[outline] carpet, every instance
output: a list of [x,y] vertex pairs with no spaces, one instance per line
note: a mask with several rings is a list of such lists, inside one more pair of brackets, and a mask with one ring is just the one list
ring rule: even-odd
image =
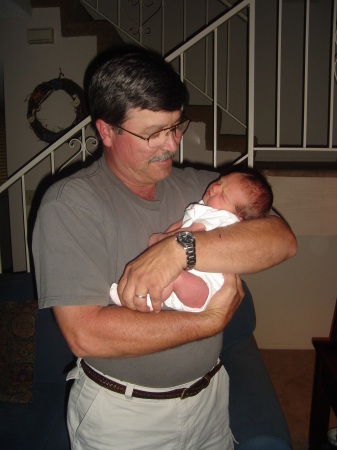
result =
[[[261,350],[261,354],[265,363],[286,418],[289,428],[293,444],[293,450],[307,450],[310,418],[311,400],[314,374],[315,356],[314,350]],[[330,428],[337,426],[337,420],[332,411],[330,418]]]

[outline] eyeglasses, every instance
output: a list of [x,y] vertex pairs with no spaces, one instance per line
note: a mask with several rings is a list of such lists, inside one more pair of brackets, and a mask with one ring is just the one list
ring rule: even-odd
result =
[[146,138],[123,128],[123,127],[116,125],[113,126],[122,130],[132,135],[148,142],[148,146],[151,148],[159,147],[164,144],[172,132],[174,134],[175,138],[180,140],[186,131],[189,125],[190,120],[184,117],[181,122],[174,126],[162,129],[153,133]]

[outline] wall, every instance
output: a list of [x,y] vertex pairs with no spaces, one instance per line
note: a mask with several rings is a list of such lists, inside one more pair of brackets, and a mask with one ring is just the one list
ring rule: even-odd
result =
[[[253,293],[257,316],[256,340],[261,348],[293,348],[310,349],[312,336],[328,336],[337,295],[336,281],[337,265],[337,178],[333,175],[327,178],[326,174],[310,177],[292,174],[296,176],[269,176],[275,195],[275,205],[293,228],[298,241],[298,253],[296,257],[280,265],[259,274],[243,276]],[[301,144],[302,98],[303,90],[302,41],[304,30],[304,1],[285,0],[283,14],[284,38],[282,42],[282,72],[285,77],[282,82],[281,144]],[[277,2],[270,0],[256,0],[256,80],[255,133],[261,145],[272,145],[275,141],[275,115]],[[327,65],[329,48],[329,30],[331,14],[331,1],[318,0],[309,4],[311,13],[309,67],[308,144],[322,146],[327,145],[327,122],[329,79],[329,69]],[[185,141],[184,156],[188,161],[212,165],[211,152],[204,152],[204,127],[200,124],[192,124]],[[295,156],[301,160],[325,160],[336,161],[336,154],[303,153]],[[232,152],[218,152],[218,166],[224,164],[240,156]],[[285,152],[276,156],[282,160],[291,160],[294,154]],[[264,153],[259,158],[275,160],[275,152]],[[337,121],[334,119],[334,144],[337,138]],[[337,98],[335,85],[335,111],[337,111]]]
[[[87,37],[63,38],[60,33],[60,17],[59,8],[48,8],[38,9],[34,8],[31,15],[24,18],[9,18],[0,20],[0,58],[4,66],[4,74],[7,154],[8,174],[12,174],[40,151],[46,147],[47,143],[40,141],[30,127],[26,117],[27,111],[27,99],[37,86],[41,83],[58,77],[60,68],[66,77],[83,87],[83,79],[86,68],[97,52],[96,37]],[[25,269],[24,249],[22,235],[21,207],[18,195],[20,187],[16,185],[10,190],[11,202],[11,214],[14,270],[20,271]],[[28,28],[54,28],[54,44],[32,45],[27,44],[27,32]],[[66,121],[71,118],[71,108],[70,103],[66,108],[65,100],[51,96],[49,101],[54,102],[55,112],[65,121],[55,125],[66,126]],[[31,191],[35,189],[44,173],[30,173],[26,180],[26,189]],[[64,117],[64,110],[68,111],[68,117]],[[42,113],[48,114],[47,108]]]
[[[258,274],[246,275],[242,277],[247,283],[253,295],[257,318],[256,338],[260,348],[311,349],[311,337],[328,336],[337,295],[337,179],[336,172],[330,176],[322,173],[317,176],[306,176],[296,172],[288,176],[267,175],[274,192],[274,207],[288,222],[296,235],[298,246],[298,253],[295,257],[273,268]],[[205,152],[205,126],[200,123],[192,124],[184,138],[184,159],[212,166],[212,152]],[[219,167],[236,157],[234,152],[218,152]]]
[[257,317],[256,339],[261,348],[280,348],[311,349],[311,337],[327,337],[329,333],[337,294],[337,177],[295,177],[269,176],[268,178],[273,188],[275,199],[274,205],[290,224],[297,238],[298,244],[298,254],[292,259],[262,273],[243,277],[253,294]]
[[[273,268],[258,274],[246,275],[242,277],[247,283],[253,295],[257,318],[257,326],[255,334],[258,344],[262,348],[310,349],[312,336],[328,336],[337,295],[337,177],[335,172],[330,177],[323,173],[318,176],[306,176],[295,172],[288,176],[267,175],[275,196],[274,207],[288,222],[296,235],[298,246],[298,253],[295,257]],[[202,123],[192,124],[184,139],[184,157],[194,162],[211,166],[212,162],[212,152],[205,152],[205,127]],[[235,152],[218,152],[219,165],[228,163],[227,159],[235,158]]]

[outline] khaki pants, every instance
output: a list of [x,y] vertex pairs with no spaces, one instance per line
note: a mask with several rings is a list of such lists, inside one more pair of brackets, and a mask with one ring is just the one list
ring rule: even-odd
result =
[[[69,373],[68,378],[75,380],[71,390],[68,406],[68,427],[72,450],[134,450],[138,449],[151,450],[170,450],[174,449],[189,450],[199,450],[203,449],[216,450],[232,450],[234,446],[229,424],[228,406],[229,384],[228,374],[223,367],[213,378],[208,387],[195,396],[186,399],[154,400],[132,398],[132,386],[128,386],[126,395],[118,394],[101,387],[86,376],[79,365]],[[188,384],[162,389],[150,389],[156,392],[165,391],[181,387],[187,387],[196,380]],[[134,388],[145,390],[151,390],[135,384]],[[122,384],[119,380],[112,379]]]

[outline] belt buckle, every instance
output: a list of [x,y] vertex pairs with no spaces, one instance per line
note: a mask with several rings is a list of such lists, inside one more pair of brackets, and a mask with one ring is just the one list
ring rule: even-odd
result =
[[180,394],[180,399],[183,400],[189,397],[190,397],[190,390],[192,387],[196,387],[198,385],[197,393],[196,391],[192,396],[197,394],[209,386],[211,378],[208,374],[207,374],[203,377],[197,382],[188,388],[183,389],[181,396]]
[[183,391],[180,397],[181,400],[183,400],[189,397],[189,395],[188,388],[184,388],[186,389],[183,389]]

